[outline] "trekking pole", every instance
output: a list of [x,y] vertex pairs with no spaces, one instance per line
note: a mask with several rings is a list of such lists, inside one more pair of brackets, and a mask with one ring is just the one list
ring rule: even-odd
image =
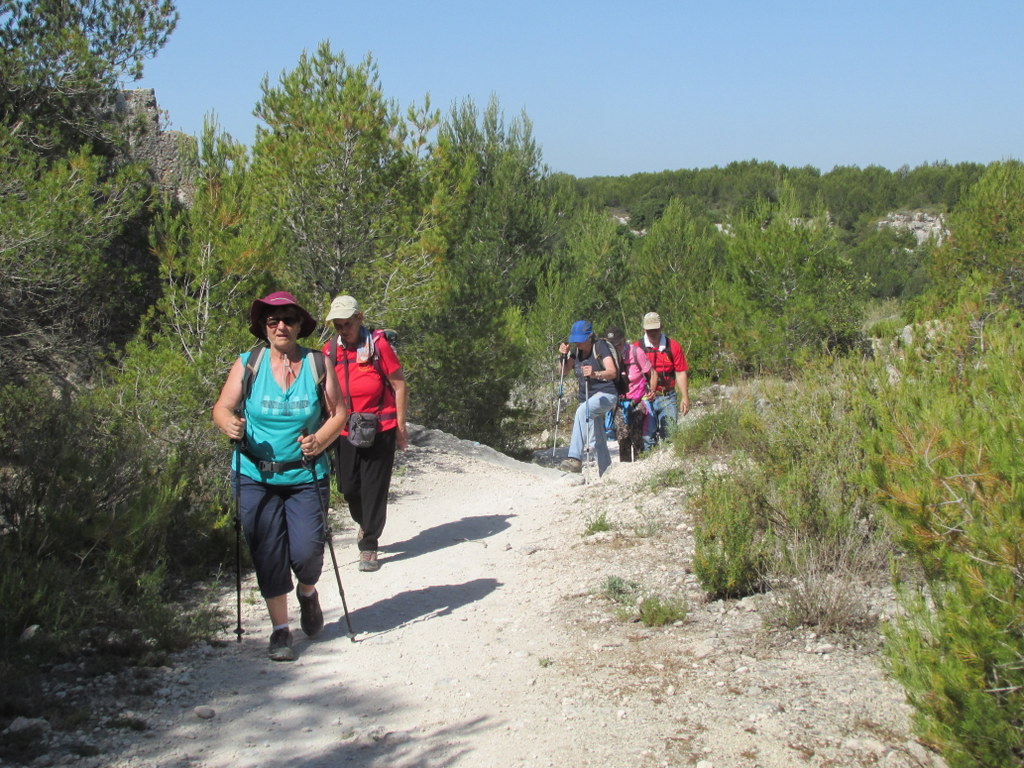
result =
[[[348,630],[348,634],[352,642],[356,642],[354,631],[352,627],[335,551],[333,547],[332,535],[325,503],[318,487],[318,479],[315,459],[311,461],[304,455],[302,459],[303,463],[312,473],[320,510],[325,529],[325,538],[331,557]],[[305,438],[308,434],[308,430],[302,428],[301,435]]]
[[552,459],[554,459],[557,445],[557,433],[560,414],[560,408],[563,395],[563,388],[565,369],[565,361],[561,361],[560,366],[560,370],[559,383],[557,393],[557,397],[555,421],[553,436]]
[[[240,474],[241,440],[233,441],[234,445],[235,471],[234,486],[235,511],[234,524],[236,535],[235,560],[236,570],[236,617],[237,621],[235,631],[237,643],[241,643],[244,632],[241,622],[241,526],[240,499]],[[234,415],[241,418],[244,412],[243,408],[239,407],[234,410]]]
[[585,402],[586,426],[583,437],[585,442],[584,447],[586,460],[586,464],[589,465],[592,459],[591,438],[593,437],[594,426],[591,419],[589,400],[589,379],[584,376]]

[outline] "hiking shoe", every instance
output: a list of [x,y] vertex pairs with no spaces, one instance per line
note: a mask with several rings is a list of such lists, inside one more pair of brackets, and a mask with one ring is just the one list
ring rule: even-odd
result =
[[377,556],[377,551],[373,550],[368,551],[361,551],[360,554],[358,569],[362,572],[373,572],[379,570],[380,566]]
[[292,636],[289,628],[285,627],[273,631],[270,638],[269,649],[269,659],[276,661],[292,661],[294,658],[294,653],[292,647]]
[[582,463],[580,459],[569,457],[562,461],[559,466],[559,469],[564,472],[581,473],[582,471]]
[[301,628],[306,635],[311,637],[318,633],[324,626],[324,617],[319,602],[318,592],[316,591],[308,597],[301,594],[300,587],[296,586],[296,593],[299,603],[301,616],[300,621]]

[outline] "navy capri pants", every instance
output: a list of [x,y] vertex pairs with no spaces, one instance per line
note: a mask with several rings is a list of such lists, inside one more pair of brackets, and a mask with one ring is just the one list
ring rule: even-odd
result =
[[320,478],[317,484],[277,485],[261,483],[250,478],[232,473],[235,483],[240,481],[239,496],[242,527],[251,555],[262,596],[267,599],[290,593],[294,587],[292,573],[301,584],[315,585],[322,573],[325,533],[318,491],[325,506],[329,503],[330,490],[328,477]]

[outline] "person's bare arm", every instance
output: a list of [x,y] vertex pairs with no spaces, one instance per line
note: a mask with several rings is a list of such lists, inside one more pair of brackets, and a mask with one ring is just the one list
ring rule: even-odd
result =
[[328,448],[338,437],[348,418],[348,411],[341,394],[335,369],[328,364],[326,372],[324,388],[327,411],[327,418],[315,433],[305,436],[300,436],[299,441],[302,445],[302,453],[307,456],[314,456],[318,455]]
[[400,368],[387,376],[395,393],[397,429],[397,445],[400,450],[404,450],[408,447],[407,416],[407,387],[403,372]]
[[215,404],[212,410],[212,418],[215,426],[230,439],[236,441],[241,440],[245,433],[245,420],[241,415],[235,413],[242,401],[242,375],[244,367],[240,358],[235,361],[231,369]]
[[688,371],[677,372],[676,383],[680,396],[680,402],[681,412],[684,416],[690,411],[690,401],[688,391]]

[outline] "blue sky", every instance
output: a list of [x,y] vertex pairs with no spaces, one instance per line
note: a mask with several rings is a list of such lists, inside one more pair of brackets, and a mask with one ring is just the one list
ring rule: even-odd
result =
[[370,54],[377,64],[384,94],[404,108],[430,94],[432,105],[445,111],[469,97],[481,108],[495,95],[508,121],[525,111],[550,170],[586,176],[707,167],[752,159],[830,170],[837,165],[901,167],[939,161],[985,163],[1024,156],[1024,4],[1018,0],[904,0],[848,2],[741,0],[607,2],[603,0],[523,0],[519,2],[366,0],[176,0],[181,19],[171,39],[132,87],[152,87],[173,128],[197,135],[210,112],[233,138],[251,145],[257,122],[252,115],[265,74],[272,82],[325,39],[354,65]]

